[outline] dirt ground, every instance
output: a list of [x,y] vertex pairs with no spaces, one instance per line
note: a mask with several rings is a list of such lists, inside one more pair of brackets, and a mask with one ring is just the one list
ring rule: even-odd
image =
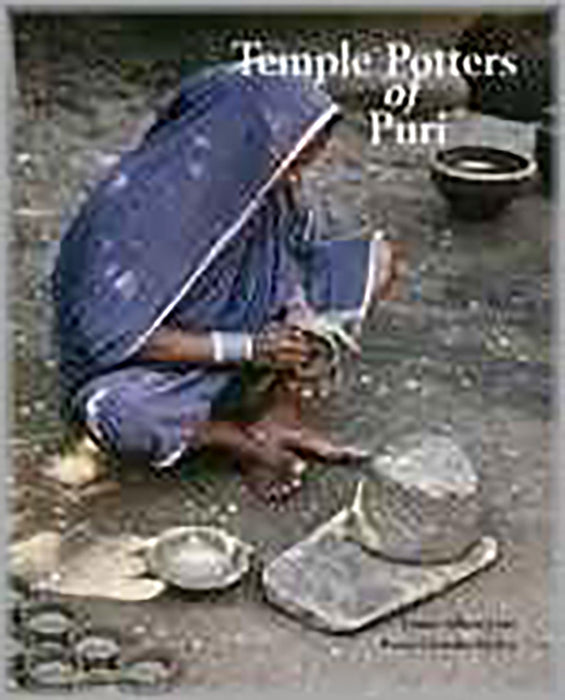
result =
[[[550,343],[551,317],[550,260],[552,201],[543,196],[537,181],[494,222],[472,224],[453,219],[429,177],[428,162],[432,147],[371,146],[364,132],[342,128],[325,161],[312,171],[312,186],[327,190],[336,209],[354,209],[365,232],[380,227],[410,243],[411,286],[403,300],[381,307],[364,328],[362,361],[346,366],[339,392],[310,402],[333,434],[378,451],[399,436],[425,428],[455,437],[468,453],[483,478],[485,530],[499,540],[502,555],[494,567],[432,601],[348,637],[333,637],[311,630],[270,608],[262,598],[259,569],[345,505],[352,497],[357,475],[338,468],[313,470],[300,495],[275,513],[242,491],[238,475],[220,465],[212,471],[192,464],[169,476],[135,473],[125,475],[120,489],[61,514],[52,495],[36,490],[25,475],[58,449],[63,433],[57,411],[56,362],[48,331],[49,307],[45,283],[62,224],[76,209],[84,182],[93,182],[138,133],[158,95],[173,85],[179,66],[165,58],[142,54],[150,42],[143,31],[121,37],[117,22],[101,24],[92,45],[72,32],[57,31],[59,45],[46,41],[46,30],[39,21],[19,24],[18,101],[14,108],[11,309],[13,349],[13,422],[12,431],[14,531],[18,537],[51,526],[70,534],[78,527],[95,534],[125,532],[151,536],[174,524],[216,523],[257,546],[258,555],[253,571],[240,585],[221,594],[191,595],[169,590],[151,602],[132,604],[87,600],[69,601],[103,626],[118,623],[132,645],[163,644],[181,660],[183,683],[207,687],[246,686],[316,689],[354,683],[371,695],[391,686],[452,683],[542,689],[550,683],[547,591],[549,575],[551,384]],[[535,126],[464,112],[448,127],[450,143],[482,141],[532,154]],[[448,622],[458,617],[480,623],[482,629],[450,629]],[[468,648],[442,649],[429,646],[445,640],[466,642]],[[107,47],[126,57],[118,62]]]

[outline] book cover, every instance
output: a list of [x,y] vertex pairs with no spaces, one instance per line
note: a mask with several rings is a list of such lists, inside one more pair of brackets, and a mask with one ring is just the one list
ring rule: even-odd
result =
[[[339,9],[319,11],[31,12],[19,10],[10,16],[15,88],[10,110],[11,237],[7,249],[9,344],[9,569],[6,671],[9,688],[35,692],[109,685],[147,689],[284,691],[418,689],[424,686],[546,691],[551,688],[549,607],[551,502],[553,212],[556,208],[556,21],[550,10],[457,11]],[[291,239],[300,274],[298,305],[309,319],[298,324],[321,358],[316,381],[292,373],[283,356],[291,274],[284,271]],[[292,426],[236,413],[269,371],[253,365],[260,356],[295,398]],[[197,339],[173,357],[139,355],[170,319]],[[218,437],[209,450],[193,424],[238,425],[263,469],[246,468],[254,457]],[[256,493],[255,484],[300,469],[272,503]],[[340,536],[357,503],[373,534]],[[283,180],[293,192],[285,206],[274,196]],[[325,139],[314,159],[303,156],[322,133]],[[371,500],[368,492],[376,474],[380,492]],[[300,223],[305,211],[316,221],[312,229]],[[271,336],[265,318],[278,312]]]

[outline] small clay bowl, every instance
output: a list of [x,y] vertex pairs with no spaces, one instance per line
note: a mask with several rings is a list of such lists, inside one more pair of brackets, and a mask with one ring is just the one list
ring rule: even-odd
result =
[[61,659],[57,660],[45,660],[36,662],[27,669],[24,686],[36,690],[56,690],[65,689],[70,690],[75,687],[76,679],[76,670],[72,663],[66,660]]
[[251,547],[218,528],[202,526],[171,528],[154,540],[145,551],[148,568],[152,575],[177,587],[195,591],[205,591],[225,588],[235,583],[246,573],[250,566]]
[[120,659],[121,647],[119,635],[114,630],[98,629],[93,629],[74,643],[73,650],[74,656],[78,665],[82,670],[87,671],[94,669],[113,669],[118,667]]
[[125,690],[153,692],[157,690],[164,690],[170,688],[178,678],[180,671],[180,667],[178,663],[168,652],[161,649],[150,649],[130,657],[121,666],[120,681],[120,687]]
[[76,620],[74,615],[71,611],[59,604],[51,602],[33,603],[20,609],[18,617],[18,635],[29,645],[38,644],[44,642],[57,642],[61,644],[67,644],[71,642],[76,632]]
[[59,658],[67,660],[73,660],[72,648],[67,644],[56,641],[42,641],[27,647],[27,653],[28,657],[36,661],[53,659],[54,658]]
[[452,149],[437,151],[430,164],[432,180],[447,201],[455,217],[471,220],[481,220],[493,218],[503,212],[511,201],[524,191],[525,184],[532,179],[537,167],[533,159],[509,151],[481,146],[461,146]]
[[77,667],[67,653],[62,653],[54,648],[49,651],[45,648],[38,652],[31,650],[26,654],[22,664],[19,669],[19,681],[26,689],[52,691],[65,689],[70,690],[75,687],[77,678]]

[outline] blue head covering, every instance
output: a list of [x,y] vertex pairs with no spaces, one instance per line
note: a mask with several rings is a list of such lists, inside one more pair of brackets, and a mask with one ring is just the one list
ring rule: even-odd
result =
[[297,154],[338,112],[329,97],[301,79],[244,75],[238,69],[221,69],[187,81],[167,113],[157,120],[137,149],[126,154],[93,193],[62,239],[54,280],[62,378],[68,390],[78,387],[83,381],[127,360],[141,348],[148,337],[211,270],[230,244],[243,235],[260,210],[278,177]]

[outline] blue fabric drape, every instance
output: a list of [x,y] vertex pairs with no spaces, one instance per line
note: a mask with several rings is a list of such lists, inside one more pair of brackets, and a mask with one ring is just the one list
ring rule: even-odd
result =
[[195,423],[209,419],[216,401],[239,375],[233,370],[176,363],[142,362],[136,354],[149,334],[162,323],[193,331],[224,330],[255,332],[273,318],[283,314],[298,292],[316,311],[358,311],[364,296],[372,244],[364,240],[323,241],[311,210],[294,205],[278,175],[286,161],[337,112],[329,97],[301,80],[242,75],[231,68],[185,80],[178,95],[148,131],[139,148],[126,154],[96,189],[62,239],[53,281],[60,348],[61,380],[67,405],[101,445],[117,454],[140,454],[156,466],[169,466],[190,447]]
[[[328,97],[299,80],[254,76],[246,77],[233,70],[221,70],[204,78],[188,81],[181,91],[182,108],[167,120],[158,122],[137,150],[127,153],[96,189],[63,238],[53,280],[61,351],[61,370],[66,387],[71,391],[88,379],[124,361],[137,351],[152,328],[161,323],[198,280],[203,280],[220,255],[224,254],[233,240],[272,215],[266,206],[250,225],[258,207],[265,204],[265,188],[279,164],[311,125],[333,106]],[[237,265],[237,254],[230,262]]]

